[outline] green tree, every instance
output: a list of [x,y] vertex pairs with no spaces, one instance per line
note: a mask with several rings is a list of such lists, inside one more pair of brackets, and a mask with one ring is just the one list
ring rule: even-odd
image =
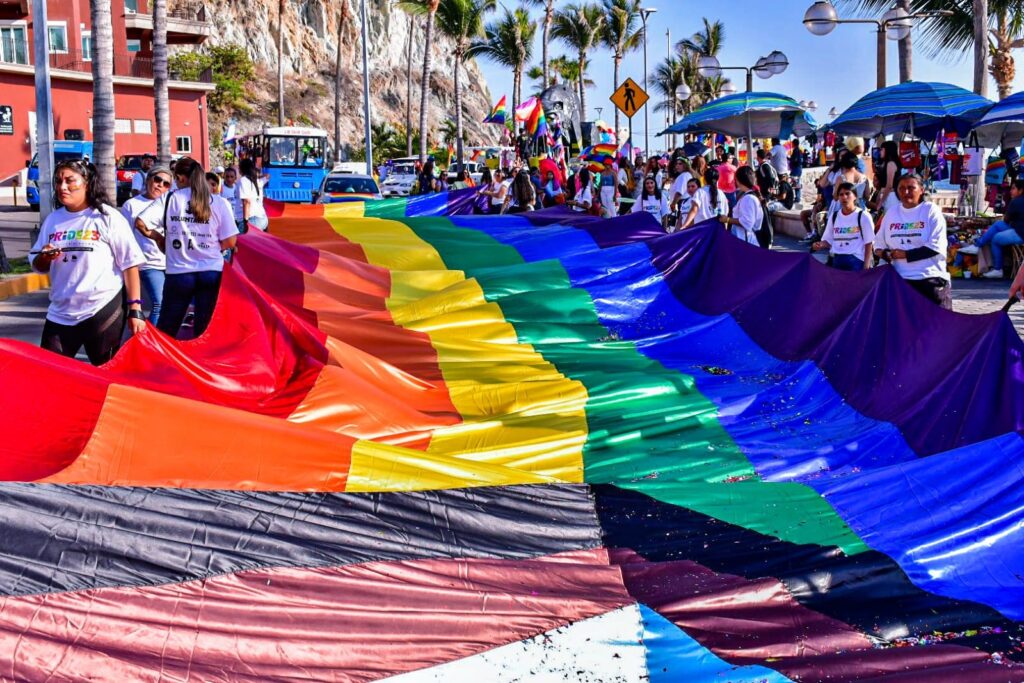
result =
[[[620,85],[620,71],[621,63],[626,53],[636,50],[640,45],[643,38],[643,30],[638,27],[640,23],[640,0],[604,0],[605,21],[602,36],[603,43],[613,52],[613,76],[615,88]],[[614,121],[615,131],[619,131],[620,119],[620,112],[616,106],[614,114]]]
[[484,39],[473,44],[469,51],[469,56],[483,56],[500,65],[510,68],[513,72],[513,112],[518,108],[521,98],[522,78],[527,65],[532,60],[536,26],[525,9],[519,8],[512,10],[505,8],[502,17],[486,26]]
[[585,76],[585,69],[588,62],[588,54],[600,41],[605,21],[605,13],[602,6],[587,3],[583,4],[572,3],[555,13],[551,35],[562,41],[571,49],[576,51],[581,69],[581,77],[579,81],[579,89],[582,117],[587,120]]
[[437,23],[439,31],[454,42],[454,52],[455,139],[458,170],[462,171],[464,162],[463,145],[463,112],[461,74],[462,67],[473,44],[484,35],[484,16],[495,9],[496,0],[442,0],[437,12]]
[[691,53],[700,56],[718,56],[725,41],[725,27],[721,21],[712,21],[704,17],[702,29],[689,37],[679,41],[676,45],[677,51],[681,53]]
[[208,102],[211,112],[226,114],[238,112],[243,113],[251,112],[249,101],[249,89],[255,78],[255,68],[245,48],[237,44],[225,44],[211,47],[207,53],[184,52],[171,56],[168,61],[168,68],[170,73],[183,80],[199,80],[203,73],[209,70],[216,88],[208,97]]
[[103,0],[90,0],[90,16],[92,29],[93,121],[93,153],[92,162],[96,165],[101,184],[112,202],[116,196],[115,161],[115,118],[113,76],[113,39],[111,3]]

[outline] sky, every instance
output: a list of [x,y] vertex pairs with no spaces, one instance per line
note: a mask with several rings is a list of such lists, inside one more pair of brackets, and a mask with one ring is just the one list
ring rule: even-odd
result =
[[[828,121],[828,111],[834,106],[840,112],[876,86],[876,46],[874,25],[841,25],[825,37],[814,36],[800,23],[812,0],[732,0],[712,3],[689,0],[648,0],[644,5],[659,10],[649,19],[648,72],[666,57],[666,31],[670,31],[672,44],[702,28],[702,16],[725,23],[725,41],[719,57],[723,66],[747,66],[776,49],[786,53],[791,64],[785,73],[765,80],[754,77],[754,89],[781,93],[799,100],[814,100],[819,107],[813,115],[820,122]],[[923,45],[916,44],[913,57],[913,79],[919,81],[942,81],[973,89],[971,51],[939,58],[929,58]],[[608,99],[614,90],[611,52],[603,48],[594,53],[588,75],[596,84],[588,92],[588,119],[597,119],[596,107],[602,107],[601,118],[611,123],[615,108]],[[494,100],[507,93],[511,104],[512,73],[484,59],[478,60]],[[630,77],[643,86],[643,49],[625,57],[620,78]],[[888,41],[887,59],[888,85],[898,83],[897,42]],[[534,63],[541,63],[542,8],[531,8],[538,21]],[[650,136],[664,130],[664,114],[650,110]],[[633,121],[633,141],[638,141],[645,131],[642,111]],[[548,57],[570,53],[565,45],[552,39]],[[739,89],[744,89],[744,71],[725,72]],[[1019,61],[1014,91],[1024,86],[1024,62]],[[989,98],[997,99],[995,85],[989,79]],[[530,81],[524,77],[524,95],[530,91]],[[848,12],[839,12],[842,18],[861,16]],[[515,0],[502,0],[503,4],[514,8]],[[568,0],[558,0],[555,7],[568,4]]]

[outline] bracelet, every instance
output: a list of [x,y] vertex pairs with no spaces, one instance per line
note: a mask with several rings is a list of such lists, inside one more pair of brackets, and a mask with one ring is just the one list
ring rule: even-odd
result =
[[137,304],[141,306],[144,302],[140,299],[131,299],[133,300],[128,300],[127,303],[128,305]]
[[146,320],[144,313],[140,310],[131,309],[133,310],[129,310],[127,316],[129,319]]

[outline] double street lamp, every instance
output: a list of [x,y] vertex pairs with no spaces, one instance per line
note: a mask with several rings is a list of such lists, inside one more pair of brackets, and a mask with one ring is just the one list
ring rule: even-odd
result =
[[708,80],[720,78],[724,70],[741,70],[746,72],[746,92],[753,92],[753,75],[756,74],[759,78],[768,79],[785,71],[789,65],[789,61],[785,54],[777,50],[761,58],[752,67],[728,66],[722,66],[717,58],[709,55],[701,57],[697,63],[697,71],[699,75]]
[[[647,23],[650,15],[658,11],[652,7],[643,7],[639,9],[643,27],[643,87],[645,92],[649,91],[648,82],[647,43],[647,34],[648,36]],[[645,157],[650,155],[649,136],[649,109],[645,103],[644,110],[644,148],[643,153]]]
[[881,89],[886,87],[886,39],[898,41],[907,37],[913,28],[915,19],[950,16],[954,13],[949,10],[939,10],[910,13],[898,7],[891,8],[879,18],[840,19],[835,8],[829,0],[818,0],[811,5],[804,14],[803,24],[813,35],[822,36],[829,34],[840,24],[873,24],[877,27],[876,68],[876,88]]

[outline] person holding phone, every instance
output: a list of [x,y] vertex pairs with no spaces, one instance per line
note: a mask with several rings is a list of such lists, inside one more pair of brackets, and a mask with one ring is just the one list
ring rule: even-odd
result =
[[31,267],[37,272],[50,275],[50,299],[41,339],[42,348],[73,358],[83,346],[91,364],[98,366],[111,360],[120,346],[126,323],[133,335],[145,329],[138,268],[147,261],[134,238],[128,222],[109,202],[95,166],[81,159],[58,162],[53,177],[55,211],[44,220],[32,252]]

